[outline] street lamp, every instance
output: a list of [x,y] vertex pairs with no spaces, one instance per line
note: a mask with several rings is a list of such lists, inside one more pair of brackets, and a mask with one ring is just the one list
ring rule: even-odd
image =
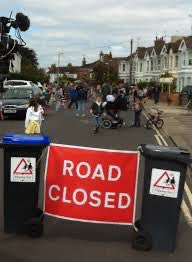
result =
[[107,77],[109,81],[109,63],[106,63],[104,64],[108,65],[108,77]]
[[108,79],[109,81],[110,73],[110,62],[112,62],[112,60],[110,60],[109,63],[105,62],[106,65],[108,65]]
[[63,53],[58,53],[58,64],[57,77],[58,87],[59,85],[59,80],[60,68],[59,70],[60,64],[60,56],[65,54]]

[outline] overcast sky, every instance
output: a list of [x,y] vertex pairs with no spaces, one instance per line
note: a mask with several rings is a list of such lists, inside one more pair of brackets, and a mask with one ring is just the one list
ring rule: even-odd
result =
[[23,38],[26,42],[27,46],[35,50],[38,56],[40,65],[46,67],[57,62],[58,53],[61,52],[65,54],[61,57],[61,64],[66,66],[69,62],[75,65],[80,65],[84,55],[88,63],[95,61],[98,57],[100,50],[107,52],[111,51],[114,56],[128,56],[130,53],[130,39],[134,38],[134,47],[141,46],[152,46],[156,35],[160,36],[167,35],[167,42],[170,35],[191,35],[191,30],[192,20],[189,16],[192,12],[191,0],[162,0],[160,1],[154,0],[93,0],[8,0],[4,1],[2,0],[0,16],[9,16],[11,10],[14,15],[18,12],[22,12],[30,18],[31,22],[31,28],[26,32],[22,33]]

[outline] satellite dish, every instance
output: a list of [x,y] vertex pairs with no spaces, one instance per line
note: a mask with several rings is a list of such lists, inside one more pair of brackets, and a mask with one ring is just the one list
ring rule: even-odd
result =
[[18,28],[22,31],[26,31],[28,30],[30,26],[30,22],[29,18],[22,13],[17,13],[16,15],[16,19],[15,23],[17,27]]

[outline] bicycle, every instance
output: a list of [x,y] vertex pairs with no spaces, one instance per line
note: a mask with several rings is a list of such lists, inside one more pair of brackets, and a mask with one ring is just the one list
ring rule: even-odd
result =
[[184,108],[185,110],[192,111],[192,98],[190,99],[189,100],[185,107]]
[[153,128],[153,124],[157,129],[161,129],[163,127],[164,123],[163,118],[162,120],[161,116],[163,112],[164,111],[160,111],[159,109],[152,108],[157,111],[157,114],[156,115],[152,114],[149,113],[150,118],[148,119],[146,125],[144,126],[148,129],[152,129]]

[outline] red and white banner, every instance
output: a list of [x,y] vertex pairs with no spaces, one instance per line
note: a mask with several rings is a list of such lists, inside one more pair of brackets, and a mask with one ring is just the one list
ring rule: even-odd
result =
[[135,215],[137,187],[137,180],[139,160],[139,153],[135,152],[108,150],[51,144],[48,154],[45,182],[44,213],[58,218],[73,220],[98,223],[105,223],[130,225],[134,223]]

